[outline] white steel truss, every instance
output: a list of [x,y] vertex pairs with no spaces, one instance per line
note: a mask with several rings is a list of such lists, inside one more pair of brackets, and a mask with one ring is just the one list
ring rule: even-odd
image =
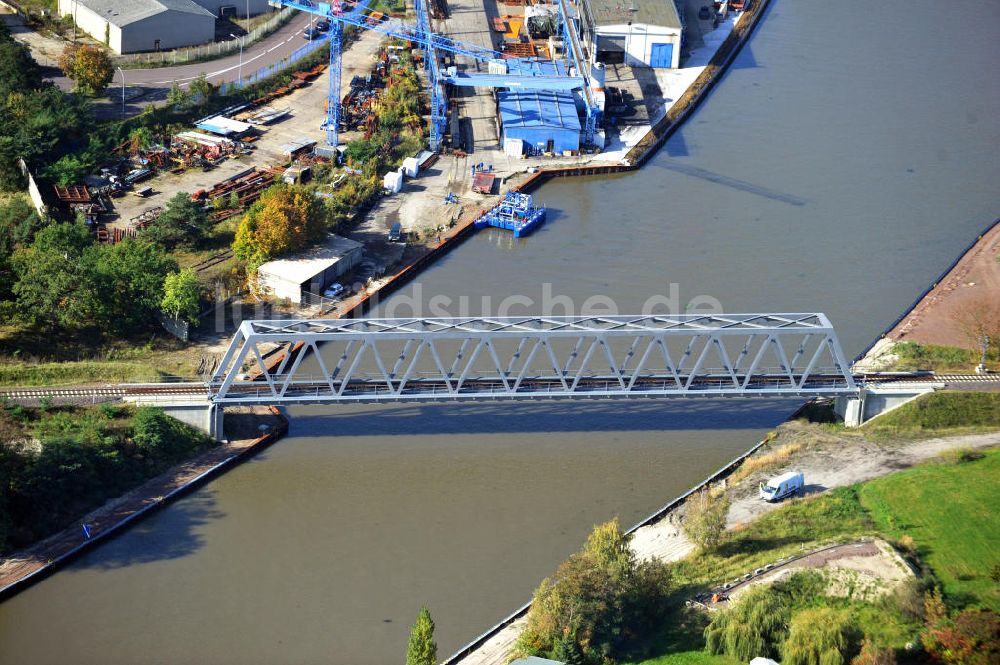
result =
[[213,400],[220,404],[253,404],[561,398],[773,396],[855,395],[858,390],[833,328],[824,313],[799,314],[548,317],[499,317],[243,321],[209,384]]

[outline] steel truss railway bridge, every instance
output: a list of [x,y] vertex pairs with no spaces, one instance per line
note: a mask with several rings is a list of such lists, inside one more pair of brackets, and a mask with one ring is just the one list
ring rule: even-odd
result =
[[832,397],[844,422],[854,426],[920,395],[953,383],[1000,382],[998,376],[937,376],[930,373],[852,374],[830,321],[822,313],[766,314],[549,317],[545,316],[313,320],[250,320],[242,322],[213,376],[206,382],[8,390],[0,396],[25,400],[56,397],[80,401],[118,399],[161,407],[171,414],[222,439],[222,413],[226,406],[500,400],[759,397],[763,398]]
[[212,402],[218,405],[572,398],[728,397],[851,396],[859,392],[830,321],[822,313],[729,315],[433,318],[243,321],[208,386]]

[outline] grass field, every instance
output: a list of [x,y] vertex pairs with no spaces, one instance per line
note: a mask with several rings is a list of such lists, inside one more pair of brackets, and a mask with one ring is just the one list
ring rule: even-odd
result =
[[872,421],[860,428],[864,435],[875,439],[908,438],[933,435],[938,436],[996,430],[1000,427],[1000,393],[952,391],[942,391],[929,394],[902,406]]
[[[880,535],[891,541],[911,537],[920,561],[943,587],[946,601],[952,608],[980,605],[1000,611],[1000,585],[991,580],[991,572],[1000,562],[1000,449],[984,451],[980,459],[967,459],[978,455],[951,455],[949,461],[921,465],[857,486],[840,488],[808,499],[794,501],[731,533],[729,538],[715,554],[693,556],[677,563],[674,569],[678,590],[676,597],[677,606],[696,592],[792,553],[813,549],[825,542],[844,541],[863,535]],[[850,611],[859,626],[880,643],[898,648],[914,639],[921,624],[887,600],[876,603],[834,598],[804,591],[794,607],[829,606]],[[703,624],[680,612],[650,643],[651,659],[633,661],[642,665],[734,665],[734,660],[704,653]]]
[[934,573],[942,585],[946,600],[952,605],[980,604],[1000,612],[1000,590],[990,577],[991,571],[1000,561],[1000,450],[991,450],[981,459],[953,464],[924,465],[876,480],[863,486],[860,495],[862,505],[870,511],[880,531],[895,540],[905,535],[913,538],[920,558]]

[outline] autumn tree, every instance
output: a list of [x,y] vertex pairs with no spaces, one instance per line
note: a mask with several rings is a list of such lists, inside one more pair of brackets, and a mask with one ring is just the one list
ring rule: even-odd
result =
[[163,288],[163,296],[160,305],[164,313],[176,319],[182,318],[192,324],[197,322],[200,309],[200,286],[196,272],[191,268],[185,268],[177,272],[170,273],[165,277]]
[[437,647],[434,637],[434,623],[427,608],[421,607],[416,620],[411,628],[406,655],[406,665],[436,665]]
[[281,184],[266,191],[257,202],[252,205],[239,224],[233,244],[234,254],[246,269],[248,274],[253,274],[258,266],[274,257],[302,249],[321,237],[324,232],[323,208],[311,194],[300,186]]
[[937,661],[952,665],[992,665],[1000,661],[1000,616],[992,610],[983,608],[971,608],[963,611],[953,618],[949,617],[946,613],[936,612],[928,616],[926,627],[921,636],[921,640],[927,652]]
[[978,351],[984,338],[989,339],[989,347],[1000,353],[1000,299],[985,294],[961,303],[956,307],[953,313],[953,319],[957,327],[966,338],[973,349]]
[[104,90],[110,82],[114,73],[114,67],[107,51],[96,46],[71,44],[64,49],[58,60],[59,67],[67,77],[75,82],[78,90],[84,94],[93,96]]
[[692,542],[704,552],[710,552],[717,548],[721,541],[724,533],[731,499],[726,495],[715,497],[707,490],[702,490],[686,502],[686,513],[682,526],[684,532]]

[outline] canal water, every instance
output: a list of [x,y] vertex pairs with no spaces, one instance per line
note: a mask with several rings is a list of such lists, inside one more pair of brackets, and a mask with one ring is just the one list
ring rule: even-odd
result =
[[[269,450],[0,607],[0,663],[287,663],[382,664],[402,661],[409,625],[423,603],[435,616],[441,656],[447,655],[526,600],[536,583],[581,543],[591,525],[617,515],[631,525],[754,443],[795,405],[787,402],[685,402],[434,405],[292,409],[291,435]],[[602,179],[554,181],[536,193],[554,212],[548,224],[526,241],[516,242],[498,233],[480,233],[380,308],[404,315],[411,299],[426,312],[434,295],[452,297],[454,313],[478,312],[486,295],[494,314],[504,298],[516,294],[533,302],[508,308],[510,313],[536,312],[559,295],[553,314],[610,304],[586,299],[603,294],[623,313],[636,312],[655,294],[681,312],[716,301],[728,311],[826,311],[851,357],[908,305],[997,212],[1000,89],[990,63],[1000,59],[1000,4],[987,0],[912,0],[904,9],[890,3],[827,3],[774,0],[761,27],[706,103],[650,164],[636,175]]]

